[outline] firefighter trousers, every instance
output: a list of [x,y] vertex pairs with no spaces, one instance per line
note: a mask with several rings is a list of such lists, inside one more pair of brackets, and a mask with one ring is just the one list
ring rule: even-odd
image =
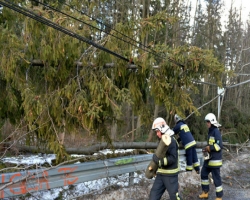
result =
[[223,195],[223,191],[221,178],[220,173],[220,168],[214,168],[208,167],[203,165],[201,172],[201,182],[202,190],[206,192],[210,191],[209,190],[209,183],[208,174],[211,173],[213,178],[214,184],[216,188],[216,196],[218,197],[222,197]]
[[149,200],[160,200],[166,189],[168,193],[171,200],[181,200],[181,199],[178,193],[178,175],[179,174],[170,176],[159,174],[157,174],[154,183],[150,192],[150,195]]
[[186,171],[192,171],[194,167],[195,171],[200,171],[200,163],[199,163],[197,154],[195,146],[194,146],[192,147],[191,147],[185,150],[186,156]]

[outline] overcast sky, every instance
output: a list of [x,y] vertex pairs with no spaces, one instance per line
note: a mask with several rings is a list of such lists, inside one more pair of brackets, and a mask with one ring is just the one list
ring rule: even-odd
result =
[[[250,0],[222,0],[223,3],[224,1],[225,9],[223,15],[224,13],[224,18],[222,18],[222,22],[223,22],[227,21],[227,17],[231,6],[231,3],[233,3],[233,7],[236,7],[239,11],[242,6],[242,16],[243,24],[249,19],[250,5]],[[189,2],[192,2],[193,12],[194,14],[195,7],[197,0],[189,0]],[[198,0],[198,2],[204,3],[204,7],[205,5],[204,0]]]
[[224,0],[225,4],[227,8],[227,10],[229,10],[232,2],[234,6],[240,9],[241,5],[242,7],[242,17],[243,21],[245,21],[249,18],[248,17],[250,10],[250,0]]

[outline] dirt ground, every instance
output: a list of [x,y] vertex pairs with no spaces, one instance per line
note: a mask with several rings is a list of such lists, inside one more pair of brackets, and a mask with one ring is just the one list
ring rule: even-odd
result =
[[[223,188],[224,192],[223,200],[250,200],[250,156],[249,151],[245,150],[238,153],[223,152],[223,165],[221,169],[221,175],[223,184]],[[103,194],[86,196],[78,199],[79,200],[143,200],[147,200],[154,180],[149,180],[145,179],[138,184],[132,187],[120,188],[110,188],[102,193]],[[201,192],[200,179],[200,175],[198,175],[194,172],[183,172],[179,174],[179,181],[180,187],[179,192],[184,200],[194,200],[199,199],[197,195]],[[210,176],[210,185],[209,200],[213,200],[216,198],[215,193],[215,187],[212,179]],[[170,200],[166,191],[160,200]]]
[[[237,154],[233,153],[223,152],[223,165],[221,169],[221,175],[222,179],[224,195],[223,200],[250,200],[250,156],[249,151],[242,151]],[[200,181],[200,177],[197,178],[197,175],[193,175],[192,177],[187,177],[185,172],[184,175],[180,174],[180,183],[182,186],[181,193],[183,197],[183,200],[191,200],[200,199],[196,196],[201,192],[201,185],[193,180]],[[215,187],[212,179],[210,176],[210,185],[209,200],[216,199],[215,192]]]

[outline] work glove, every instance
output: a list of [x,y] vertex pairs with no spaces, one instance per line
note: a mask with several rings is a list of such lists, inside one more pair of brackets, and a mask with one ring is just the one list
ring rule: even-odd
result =
[[160,159],[155,155],[157,154],[153,154],[152,160],[156,163],[155,164],[159,165],[159,161]]

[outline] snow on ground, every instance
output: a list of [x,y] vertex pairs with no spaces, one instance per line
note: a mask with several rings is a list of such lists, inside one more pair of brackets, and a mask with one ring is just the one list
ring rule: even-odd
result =
[[[128,196],[137,196],[138,194],[143,195],[147,197],[150,190],[152,186],[154,179],[149,180],[145,178],[144,172],[140,173],[135,172],[133,178],[134,186],[128,189],[129,183],[129,174],[124,174],[119,176],[106,178],[77,184],[73,186],[68,186],[37,192],[33,192],[29,197],[25,197],[25,200],[54,200],[59,199],[70,200],[77,199],[81,197],[88,200],[87,195],[95,195],[95,199],[116,199],[119,195],[119,199],[127,199]],[[29,166],[34,164],[41,165],[45,163],[52,164],[52,161],[57,157],[53,154],[41,154],[37,155],[23,156],[4,158],[1,161],[15,164],[20,165],[20,164]],[[180,182],[181,187],[188,183],[198,186],[200,185],[200,176],[194,172],[192,175],[189,173],[180,173],[179,178],[181,180],[185,180],[185,182]],[[133,149],[123,150],[115,150],[115,152],[109,149],[107,149],[94,154],[95,155],[99,154],[118,153],[123,153],[133,151]],[[145,191],[141,191],[140,186],[137,186],[142,182],[147,182]],[[105,191],[112,189],[119,189],[120,190],[115,191],[111,194],[101,194]],[[186,166],[185,160],[181,160],[180,165],[182,171],[184,171]],[[85,155],[70,155],[73,157],[82,157]],[[11,200],[16,200],[21,199],[18,197],[14,198],[11,198]]]
[[52,160],[56,159],[56,158],[55,154],[51,154],[45,155],[40,154],[36,155],[30,155],[32,156],[21,155],[17,157],[8,157],[1,159],[2,162],[7,163],[7,162],[10,163],[20,165],[20,164],[27,165],[31,165],[38,164],[42,165],[46,163],[49,163],[51,165]]
[[[63,199],[68,200],[72,200],[78,198],[76,197],[81,197],[88,194],[101,194],[104,189],[111,185],[113,185],[116,187],[122,188],[123,187],[127,187],[128,185],[129,174],[125,174],[120,176],[108,178],[85,182],[84,183],[76,184],[72,189],[71,186],[66,186],[61,188],[57,188],[49,190],[38,192],[36,192],[32,193],[32,197],[28,197],[24,199],[27,200],[52,200],[59,199],[60,195]],[[135,176],[134,183],[137,183],[141,180],[143,175],[135,173]],[[18,199],[17,197],[16,200]]]
[[[58,197],[63,197],[63,199],[68,200],[75,199],[84,195],[96,193],[100,193],[106,188],[110,186],[119,187],[127,187],[129,184],[129,173],[118,176],[91,181],[90,181],[74,185],[74,187],[68,186],[37,192],[33,192],[30,197],[26,197],[25,200],[54,200],[60,198]],[[31,155],[29,156],[25,155],[21,155],[17,157],[7,157],[0,160],[5,163],[7,162],[19,165],[25,165],[27,166],[36,164],[41,165],[47,163],[51,166],[52,162],[56,157],[54,154],[40,154],[38,155]],[[117,153],[123,153],[133,151],[133,149],[123,150],[124,149],[119,150],[115,150],[115,152],[109,149],[104,150],[94,154],[95,155],[100,154]],[[140,174],[134,172],[134,182],[135,184],[139,183],[142,179],[145,179],[144,173]],[[85,155],[70,155],[73,157],[82,157]],[[12,199],[16,200],[21,199],[18,197]],[[75,162],[78,163],[80,162]]]

